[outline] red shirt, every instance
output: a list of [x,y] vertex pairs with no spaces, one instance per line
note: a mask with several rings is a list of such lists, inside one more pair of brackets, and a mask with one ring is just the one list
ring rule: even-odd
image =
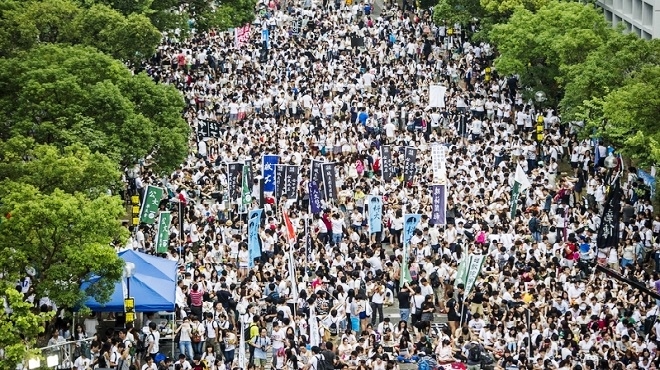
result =
[[196,291],[192,291],[190,292],[191,304],[193,306],[202,306],[203,302],[203,294],[204,294],[202,290],[198,290]]

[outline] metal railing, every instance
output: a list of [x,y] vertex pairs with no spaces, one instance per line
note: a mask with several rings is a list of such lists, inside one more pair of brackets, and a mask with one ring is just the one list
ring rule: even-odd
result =
[[39,348],[42,358],[29,360],[26,367],[28,370],[37,369],[71,369],[77,358],[84,354],[86,358],[91,358],[91,343],[95,339],[90,338],[74,341],[67,341]]

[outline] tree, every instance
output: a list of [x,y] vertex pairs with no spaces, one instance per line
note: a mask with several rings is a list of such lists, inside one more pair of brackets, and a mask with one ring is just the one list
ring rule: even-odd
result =
[[22,53],[13,58],[0,59],[0,119],[6,124],[0,135],[0,139],[6,140],[14,136],[32,137],[37,143],[56,145],[61,148],[79,143],[87,147],[93,152],[99,152],[124,166],[151,155],[156,171],[171,171],[181,163],[187,154],[189,127],[180,115],[185,105],[181,95],[173,86],[157,84],[145,74],[134,75],[121,63],[93,49],[77,46],[42,45]]
[[583,62],[589,53],[599,47],[604,43],[611,31],[601,14],[590,5],[585,5],[580,3],[552,1],[535,13],[523,8],[517,8],[507,23],[495,25],[490,34],[491,39],[495,44],[500,54],[495,62],[495,66],[501,75],[519,74],[521,83],[534,89],[541,89],[547,92],[551,103],[555,103],[561,98],[561,89],[557,79],[561,77],[561,68]]
[[35,144],[33,138],[15,137],[0,143],[0,178],[34,186],[42,192],[51,193],[58,189],[71,194],[80,191],[93,198],[107,193],[109,189],[118,189],[121,181],[121,174],[116,163],[100,153],[93,153],[87,148],[78,143],[61,149],[53,145]]
[[[114,284],[122,277],[123,263],[110,244],[114,242],[124,242],[128,232],[121,226],[120,219],[125,213],[121,200],[117,197],[102,195],[91,199],[81,193],[69,194],[57,188],[51,193],[43,193],[33,186],[6,180],[0,186],[0,211],[5,217],[0,224],[0,249],[5,257],[0,262],[0,268],[4,273],[4,280],[17,281],[25,275],[25,267],[32,267],[36,272],[31,285],[34,289],[37,297],[49,297],[57,306],[70,308],[82,304],[89,294],[103,302],[107,301],[114,290]],[[80,290],[81,282],[93,276],[101,277],[86,293]]]
[[464,25],[470,24],[475,18],[484,21],[486,15],[479,1],[480,0],[439,0],[436,6],[434,7],[433,16],[434,23],[439,24],[445,23],[449,26],[452,26],[457,23]]
[[535,12],[548,4],[551,0],[507,0],[503,1],[499,0],[480,0],[480,4],[484,10],[486,12],[498,17],[501,21],[505,21],[517,8],[523,8],[532,12]]
[[150,19],[141,14],[132,14],[125,16],[110,7],[100,4],[95,4],[88,8],[81,7],[72,0],[46,0],[15,3],[10,1],[7,10],[0,12],[0,26],[3,30],[0,34],[0,56],[10,56],[21,50],[27,50],[43,43],[63,43],[77,45],[92,46],[118,59],[129,61],[138,61],[151,56],[160,42],[161,34],[151,23]]

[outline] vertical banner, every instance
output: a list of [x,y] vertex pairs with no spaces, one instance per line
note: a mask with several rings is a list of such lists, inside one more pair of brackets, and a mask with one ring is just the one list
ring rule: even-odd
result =
[[377,233],[382,231],[382,214],[383,202],[381,196],[370,196],[368,202],[369,231],[372,234]]
[[403,257],[401,274],[400,279],[400,285],[402,286],[406,283],[410,283],[412,280],[410,273],[409,267],[410,241],[415,230],[422,216],[418,214],[410,214],[404,215],[403,246]]
[[336,180],[335,163],[323,163],[322,166],[322,170],[325,195],[328,201],[333,201],[337,199]]
[[244,171],[247,171],[247,178],[248,182],[247,182],[250,188],[253,186],[254,180],[254,175],[252,169],[252,159],[248,159],[244,161]]
[[293,250],[293,246],[291,246],[291,250],[289,251],[288,266],[289,279],[291,284],[291,297],[296,303],[298,299],[298,284],[296,275],[295,260],[296,259],[295,254]]
[[242,180],[241,203],[242,205],[246,205],[250,204],[252,199],[251,195],[249,177],[249,162],[246,162],[243,167],[242,172]]
[[458,287],[459,284],[463,284],[465,286],[467,275],[468,268],[470,261],[471,255],[464,253],[460,262],[458,266],[457,273],[454,283],[454,288]]
[[429,107],[433,107],[444,108],[445,106],[445,99],[446,87],[441,85],[430,85],[429,90]]
[[448,150],[446,146],[439,144],[432,144],[431,149],[432,169],[434,178],[434,182],[443,181],[446,174],[443,177],[443,169],[446,173],[445,167],[446,163],[446,157]]
[[293,225],[288,215],[288,213],[283,211],[282,213],[283,217],[283,218],[287,232],[287,239],[290,244],[291,244],[295,243],[296,239],[296,233]]
[[308,263],[312,261],[312,241],[309,222],[310,222],[309,217],[305,217],[305,250],[307,261]]
[[244,322],[249,315],[243,312],[239,312],[240,324],[240,334],[239,347],[237,352],[238,366],[241,369],[247,369],[246,362],[246,336],[243,334],[250,323]]
[[279,155],[264,155],[262,158],[262,170],[263,184],[264,192],[268,192],[273,193],[275,190],[275,172],[276,166],[279,162]]
[[380,149],[381,153],[381,158],[380,160],[381,164],[382,178],[385,183],[389,183],[394,176],[394,170],[392,160],[391,146],[387,145],[382,145]]
[[616,247],[619,243],[620,212],[622,192],[620,188],[620,183],[618,180],[610,187],[610,191],[608,192],[606,201],[601,218],[601,222],[597,234],[597,247],[600,248]]
[[185,210],[185,204],[179,200],[178,205],[178,219],[179,223],[178,227],[179,231],[179,236],[180,240],[185,241]]
[[165,211],[160,213],[155,243],[157,253],[167,253],[169,246],[169,229],[171,221],[171,213]]
[[415,175],[416,169],[416,163],[417,149],[412,147],[406,147],[404,154],[404,169],[403,167],[404,181],[406,183],[412,181]]
[[318,189],[320,194],[321,200],[325,199],[325,192],[321,190],[323,190],[323,179],[322,166],[323,162],[314,160],[313,159],[311,163],[310,180],[316,183]]
[[266,49],[270,49],[270,36],[268,27],[261,30],[261,40]]
[[512,190],[511,203],[510,216],[512,220],[516,217],[517,207],[518,200],[521,192],[522,192],[531,186],[531,184],[520,164],[518,164],[515,175],[514,180],[514,185]]
[[465,282],[464,298],[468,296],[473,288],[478,277],[481,271],[485,256],[481,255],[471,255],[469,259],[469,263],[467,267]]
[[317,183],[314,181],[309,181],[308,184],[309,195],[310,207],[310,212],[313,214],[317,214],[321,213],[322,209],[321,196],[318,187]]
[[158,213],[160,203],[163,197],[164,189],[159,187],[148,185],[144,195],[139,215],[140,222],[147,224],[154,224]]
[[446,225],[446,184],[440,184],[438,185],[434,185],[431,187],[432,197],[432,206],[431,223],[434,225]]
[[235,48],[239,49],[243,46],[247,44],[249,42],[250,34],[250,23],[248,23],[241,27],[235,28]]
[[286,195],[286,165],[276,165],[275,172],[275,197],[279,203],[279,201],[283,195]]
[[297,199],[297,195],[299,170],[299,166],[295,165],[287,165],[286,168],[285,193],[288,199]]
[[243,164],[238,162],[228,163],[228,169],[227,173],[228,179],[229,200],[231,204],[232,204],[241,198],[242,190],[242,172]]
[[248,219],[248,246],[249,260],[248,267],[253,269],[254,265],[254,260],[261,257],[261,251],[259,239],[259,228],[261,220],[262,209],[257,209],[249,212]]

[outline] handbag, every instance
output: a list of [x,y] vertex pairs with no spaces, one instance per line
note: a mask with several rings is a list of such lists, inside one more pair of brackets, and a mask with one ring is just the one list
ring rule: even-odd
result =
[[196,331],[191,334],[191,342],[194,343],[200,343],[201,341],[201,334],[198,332]]
[[426,312],[421,314],[421,321],[426,321],[430,322],[433,321],[433,313],[431,312]]

